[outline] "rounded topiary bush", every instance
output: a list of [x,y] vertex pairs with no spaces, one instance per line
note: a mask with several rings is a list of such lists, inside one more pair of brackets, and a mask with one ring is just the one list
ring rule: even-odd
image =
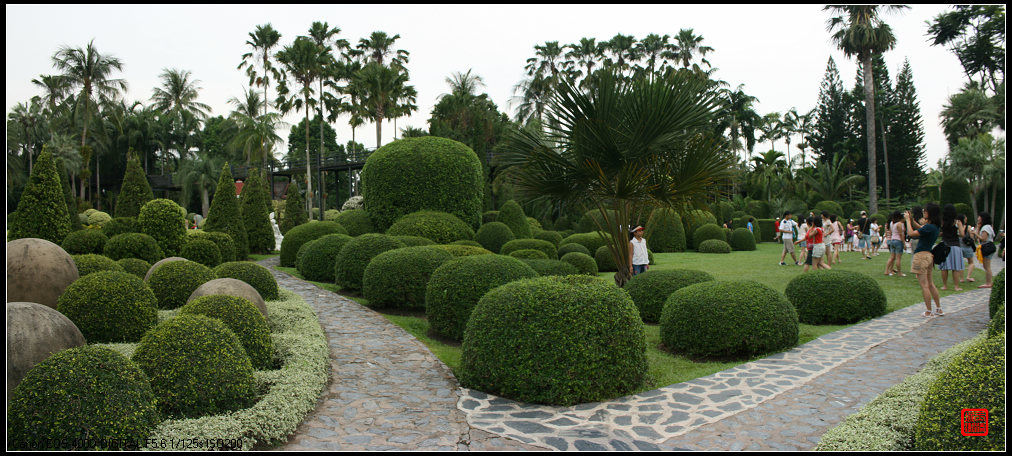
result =
[[508,255],[515,258],[524,259],[549,259],[548,255],[544,252],[540,250],[530,249],[521,249],[519,250],[515,250],[509,253]]
[[626,284],[624,288],[629,294],[639,310],[640,315],[644,322],[657,323],[660,319],[664,305],[670,295],[676,291],[687,286],[702,282],[713,281],[714,277],[706,272],[686,269],[673,269],[669,270],[653,270],[635,275]]
[[526,264],[536,271],[539,276],[557,276],[576,275],[581,273],[575,266],[561,260],[545,259],[520,259]]
[[474,238],[474,231],[469,225],[453,215],[445,212],[423,210],[406,215],[397,220],[385,233],[392,236],[416,236],[428,239],[438,244],[445,244],[459,240],[469,240]]
[[[95,346],[82,346],[65,350],[55,354],[31,369],[15,390],[8,404],[7,425],[8,449],[55,450],[83,450],[138,449],[162,420],[156,406],[156,399],[147,377],[138,366],[119,353],[107,348]],[[36,446],[18,447],[29,444]]]
[[508,242],[513,241],[515,237],[511,229],[505,223],[499,222],[489,222],[481,226],[476,234],[474,239],[483,247],[493,252],[500,252],[503,246]]
[[604,281],[584,276],[548,277],[512,282],[489,291],[474,308],[463,337],[460,376],[462,386],[524,402],[563,405],[607,400],[635,392],[643,383],[647,372],[646,347],[643,324],[632,301],[625,292]]
[[561,244],[558,250],[558,255],[563,256],[572,252],[581,253],[590,256],[591,254],[590,250],[586,247],[580,244],[573,242]]
[[337,215],[335,221],[345,228],[350,236],[355,237],[364,234],[376,232],[373,226],[368,213],[362,209],[352,209],[350,210],[345,210]]
[[220,251],[215,243],[206,239],[189,239],[184,246],[179,256],[204,265],[208,267],[212,268],[221,263],[221,256]]
[[238,261],[224,263],[214,268],[213,273],[219,278],[232,278],[243,281],[253,287],[261,296],[265,301],[278,300],[279,296],[277,281],[268,269],[256,263]]
[[186,232],[184,212],[179,205],[169,199],[154,199],[144,204],[141,208],[138,221],[142,232],[154,238],[166,256],[175,256],[179,254],[184,244]]
[[71,231],[66,237],[60,246],[70,254],[102,254],[106,243],[109,238],[99,230],[93,229],[82,229],[75,231]]
[[710,223],[699,227],[694,231],[693,238],[694,246],[698,251],[700,245],[707,240],[716,239],[725,242],[727,242],[724,231],[716,224]]
[[596,276],[599,272],[596,260],[588,255],[580,252],[570,252],[563,255],[559,260],[573,265],[581,274]]
[[686,248],[686,238],[683,224],[680,217],[677,212],[669,208],[657,208],[651,214],[645,226],[645,231],[644,236],[647,240],[648,244],[654,251],[661,252],[683,252]]
[[214,272],[209,268],[199,263],[185,260],[167,262],[153,271],[147,280],[148,285],[157,297],[158,309],[174,309],[184,305],[191,294],[201,285],[216,278]]
[[519,259],[501,255],[473,255],[453,259],[439,266],[432,274],[426,289],[425,299],[426,315],[432,330],[437,334],[455,340],[461,340],[468,319],[474,306],[486,292],[501,285],[520,279],[537,277],[537,272]]
[[312,247],[316,240],[312,240],[303,244],[298,250],[295,261],[295,266],[299,273],[304,275],[304,270],[301,268],[305,266],[303,259],[305,255]]
[[713,253],[724,254],[731,253],[732,250],[730,245],[726,242],[718,239],[711,239],[703,241],[697,248],[698,253]]
[[167,263],[174,261],[186,261],[186,258],[176,257],[168,257],[155,262],[147,272],[144,277],[145,283],[149,280],[154,271],[155,271],[161,266]]
[[296,256],[300,248],[305,243],[316,239],[328,234],[347,234],[347,231],[339,224],[335,222],[309,222],[292,228],[285,234],[281,244],[280,257],[280,265],[284,267],[291,267],[296,266]]
[[115,217],[111,220],[102,226],[101,231],[110,239],[118,234],[133,233],[140,233],[141,229],[136,217]]
[[112,217],[108,213],[100,211],[95,211],[88,216],[88,225],[92,225],[100,227],[112,220]]
[[157,241],[149,235],[142,233],[125,233],[114,236],[108,240],[104,248],[104,255],[115,260],[127,258],[135,258],[143,260],[149,263],[154,263],[164,258],[163,252]]
[[335,284],[350,290],[361,290],[364,273],[370,261],[379,254],[387,251],[407,247],[404,243],[388,235],[369,233],[352,239],[343,246],[337,257],[334,268]]
[[[402,242],[407,246],[421,246],[436,245],[436,243],[429,239],[422,237],[418,236],[402,235],[392,236],[394,238]],[[457,244],[461,242],[474,242],[472,241],[461,240],[459,241],[454,241],[453,244]]]
[[608,246],[602,246],[595,251],[594,258],[600,272],[617,272],[618,268]]
[[446,251],[455,257],[478,255],[490,255],[495,253],[483,248],[463,245],[436,245],[436,247]]
[[785,296],[765,285],[752,281],[709,281],[687,286],[671,294],[665,303],[661,314],[660,323],[661,340],[669,350],[691,357],[742,359],[786,349],[797,344],[799,335],[797,312]]
[[256,398],[256,386],[253,367],[238,337],[221,320],[200,315],[186,314],[165,321],[149,331],[138,344],[133,359],[149,377],[160,410],[168,416],[194,418],[206,415],[219,414],[244,408],[252,405]]
[[103,271],[84,276],[70,285],[60,298],[57,310],[73,321],[89,343],[122,342],[137,342],[145,332],[156,325],[158,321],[155,296],[140,278],[125,272]]
[[992,283],[992,287],[989,299],[989,316],[993,318],[999,308],[1003,306],[1005,302],[1005,269],[1002,269],[998,274],[993,277]]
[[545,230],[541,230],[534,233],[534,239],[544,240],[550,242],[557,247],[561,244],[563,237],[558,231]]
[[210,240],[217,246],[221,256],[221,262],[227,262],[236,261],[238,253],[236,244],[228,233],[220,232],[212,232],[201,230],[189,230],[187,234],[193,238]]
[[481,164],[476,153],[464,144],[450,139],[432,136],[413,138],[406,138],[389,143],[370,154],[362,170],[364,204],[376,229],[384,232],[402,216],[421,210],[443,211],[452,214],[472,228],[479,226],[482,209],[484,178]]
[[266,370],[272,367],[274,350],[270,330],[265,317],[252,302],[241,297],[224,295],[209,295],[196,298],[180,308],[179,315],[196,314],[218,319],[222,321],[238,338],[254,369],[259,370]]
[[[451,243],[448,245],[458,245],[475,247],[480,248],[485,248],[481,244],[475,241],[471,240],[459,240]],[[429,244],[422,244],[425,245],[436,245],[429,240]]]
[[695,231],[700,227],[707,224],[717,224],[717,220],[713,214],[707,211],[699,210],[692,210],[681,215],[684,230],[686,237],[687,246],[694,247],[699,244],[695,241],[694,236]]
[[548,259],[558,259],[558,253],[556,248],[551,242],[537,239],[515,239],[504,244],[500,251],[501,254],[508,255],[515,251],[520,250],[530,249],[542,251]]
[[297,268],[306,280],[334,283],[335,261],[343,246],[353,239],[351,236],[343,234],[329,234],[303,245],[305,252],[297,259]]
[[[1006,401],[1005,366],[1005,333],[995,337],[982,339],[960,356],[953,360],[937,378],[928,391],[921,406],[915,429],[914,449],[921,451],[1005,451],[1005,405]],[[961,411],[966,408],[988,410],[988,435],[968,437],[961,434]]]
[[139,278],[143,279],[150,268],[151,264],[143,260],[135,258],[124,258],[116,261],[126,272],[136,276]]
[[729,244],[733,250],[746,251],[756,250],[756,239],[753,234],[745,228],[735,228],[732,232],[729,238]]
[[526,239],[532,237],[531,229],[530,225],[527,221],[526,216],[521,206],[514,200],[507,200],[501,207],[496,219],[496,221],[506,224],[510,229],[516,239]]
[[[579,233],[591,233],[600,230],[603,225],[604,227],[604,219],[598,209],[592,209],[585,212],[578,222],[576,231]],[[607,209],[608,218],[613,221],[618,219],[617,213],[613,210]]]
[[831,214],[835,214],[842,217],[844,210],[842,206],[838,203],[834,201],[828,200],[818,202],[813,208],[817,215],[823,211],[827,211]]
[[482,215],[481,223],[486,224],[497,221],[497,217],[500,211],[485,211]]
[[886,310],[887,301],[884,291],[875,280],[861,273],[834,269],[835,270],[820,270],[795,276],[787,285],[785,295],[796,308],[800,322],[810,324],[847,324],[883,315]]
[[994,337],[1005,332],[1005,307],[1003,304],[991,319],[988,325],[988,337]]
[[587,249],[588,253],[595,252],[602,246],[606,245],[610,241],[611,237],[609,234],[601,232],[590,232],[588,233],[577,233],[564,238],[560,245],[565,245],[571,243],[576,243],[581,245]]
[[89,274],[104,271],[126,272],[123,268],[113,260],[105,256],[96,254],[84,254],[82,255],[72,255],[74,262],[77,266],[79,277],[83,277]]
[[363,275],[362,284],[363,293],[370,307],[410,309],[424,309],[426,287],[433,272],[445,262],[450,260],[454,257],[445,250],[429,246],[413,246],[386,251],[376,255],[368,264]]

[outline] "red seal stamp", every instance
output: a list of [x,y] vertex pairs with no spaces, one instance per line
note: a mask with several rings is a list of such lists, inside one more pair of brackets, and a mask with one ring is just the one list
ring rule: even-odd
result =
[[961,424],[960,428],[962,436],[986,436],[988,433],[988,409],[962,409],[961,414]]

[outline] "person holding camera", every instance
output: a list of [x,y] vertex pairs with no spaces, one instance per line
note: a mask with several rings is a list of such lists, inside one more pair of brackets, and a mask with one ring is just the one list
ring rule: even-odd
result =
[[993,276],[991,269],[990,261],[997,249],[994,244],[995,234],[992,224],[991,215],[987,212],[979,212],[977,220],[976,237],[979,243],[978,247],[982,264],[985,271],[985,284],[977,288],[992,288]]
[[[904,212],[905,228],[909,236],[918,240],[914,252],[911,271],[916,274],[925,302],[926,310],[923,314],[923,317],[942,316],[943,312],[940,305],[940,298],[939,293],[932,280],[932,272],[934,264],[932,249],[940,233],[939,226],[941,222],[941,211],[938,205],[933,203],[929,203],[924,207],[923,216],[920,220],[914,220],[911,211]],[[931,307],[932,299],[936,307],[933,313]]]

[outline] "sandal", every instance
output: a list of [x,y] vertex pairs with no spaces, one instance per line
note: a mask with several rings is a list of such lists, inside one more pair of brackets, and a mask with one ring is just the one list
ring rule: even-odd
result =
[[938,308],[936,308],[934,312],[934,315],[939,316],[943,316],[944,314],[944,313],[940,307]]
[[968,282],[975,282],[975,279],[973,278],[969,278],[964,281]]
[[935,315],[930,311],[926,311],[921,315],[924,317],[932,317]]
[[989,288],[993,288],[992,287],[991,285],[985,285],[987,284],[978,286],[979,289]]

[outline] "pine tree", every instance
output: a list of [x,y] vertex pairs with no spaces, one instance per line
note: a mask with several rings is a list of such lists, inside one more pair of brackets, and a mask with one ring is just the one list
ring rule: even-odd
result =
[[906,60],[897,78],[894,93],[894,107],[891,113],[890,133],[888,146],[892,192],[892,196],[905,200],[916,196],[920,189],[924,173],[925,150],[924,143],[924,130],[909,60]]
[[259,171],[251,170],[249,177],[242,190],[240,201],[240,205],[248,238],[250,252],[260,254],[268,254],[275,248],[274,232],[269,219],[269,202],[267,190],[264,184],[264,180]]
[[66,172],[64,163],[62,158],[55,158],[55,164],[62,186],[65,200],[67,204],[69,220],[70,220],[71,231],[76,231],[84,228],[77,214],[76,206],[76,200],[71,191],[69,176]]
[[826,73],[820,88],[814,133],[811,137],[813,152],[820,161],[829,161],[836,154],[844,151],[844,145],[848,137],[847,124],[848,116],[846,94],[843,87],[843,83],[834,60],[830,57],[827,66]]
[[37,238],[44,239],[59,245],[70,232],[71,227],[67,202],[64,196],[60,177],[52,153],[44,146],[32,171],[19,201],[14,219],[10,226],[9,240],[25,238]]
[[204,227],[207,232],[223,232],[229,235],[235,244],[237,260],[245,260],[249,255],[249,245],[247,234],[239,204],[235,195],[235,184],[228,163],[225,163],[215,191]]
[[308,216],[305,210],[300,193],[299,187],[296,181],[292,180],[288,187],[282,222],[279,226],[279,230],[283,235],[287,233],[289,229],[308,222]]

